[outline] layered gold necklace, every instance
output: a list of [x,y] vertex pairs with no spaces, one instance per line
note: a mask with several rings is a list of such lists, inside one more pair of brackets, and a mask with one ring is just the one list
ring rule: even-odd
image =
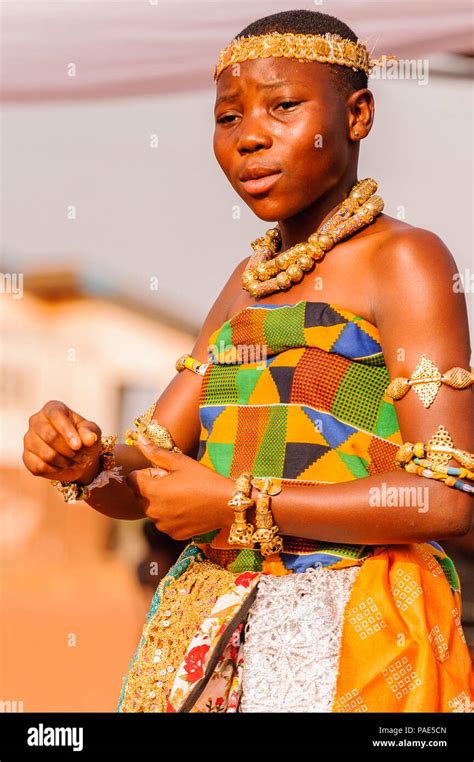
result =
[[258,298],[282,290],[287,290],[295,283],[300,281],[305,273],[313,269],[317,262],[323,259],[326,253],[336,244],[372,222],[377,215],[381,213],[384,207],[383,199],[374,193],[379,185],[371,178],[367,178],[356,183],[348,195],[341,203],[334,214],[311,235],[306,242],[299,243],[284,252],[280,252],[282,240],[279,228],[275,227],[268,230],[265,235],[254,240],[251,244],[253,251],[246,268],[242,275],[242,285],[253,297]]

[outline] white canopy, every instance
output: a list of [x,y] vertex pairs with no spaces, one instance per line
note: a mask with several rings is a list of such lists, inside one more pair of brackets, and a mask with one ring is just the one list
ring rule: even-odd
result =
[[346,22],[369,47],[373,55],[394,54],[404,58],[446,52],[469,52],[472,48],[472,0],[327,0],[323,3],[298,0],[122,0],[3,0],[1,42],[3,51],[1,97],[5,103],[94,98],[128,97],[137,95],[175,93],[213,87],[213,72],[219,51],[246,25],[257,18],[279,11],[302,7],[331,14]]

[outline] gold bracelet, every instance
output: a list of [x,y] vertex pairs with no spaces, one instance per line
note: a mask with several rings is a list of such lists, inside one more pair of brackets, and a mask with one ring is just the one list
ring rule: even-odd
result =
[[[99,451],[99,460],[100,466],[98,474],[94,480],[88,485],[84,485],[80,484],[76,481],[64,482],[57,480],[50,480],[50,483],[62,493],[65,502],[74,503],[78,500],[86,500],[90,497],[91,489],[97,486],[104,486],[112,478],[118,479],[120,482],[122,478],[119,474],[119,469],[116,464],[114,453],[114,449],[118,434],[101,436],[101,447]],[[111,472],[105,475],[104,472]]]
[[[408,472],[431,479],[443,481],[445,485],[472,494],[474,493],[474,487],[461,479],[474,480],[474,454],[454,447],[451,437],[443,425],[440,425],[435,433],[426,444],[419,442],[415,443],[405,442],[399,449],[395,457],[398,464]],[[448,465],[450,458],[457,460],[461,467],[452,467]]]
[[462,478],[466,478],[472,481],[473,474],[465,469],[449,468],[445,471],[441,471],[430,468],[420,464],[419,459],[415,458],[408,463],[403,464],[403,468],[408,472],[427,478],[442,481],[445,485],[470,494],[474,494],[474,486],[473,486],[462,480]]
[[270,506],[271,497],[281,492],[281,485],[276,483],[271,478],[254,478],[251,483],[260,491],[256,503],[256,530],[253,535],[252,540],[260,543],[260,551],[264,557],[283,551],[283,542],[281,537],[278,533],[279,529],[274,521]]
[[426,445],[420,441],[414,444],[406,441],[399,449],[395,457],[397,462],[402,466],[410,461],[414,457],[422,458],[427,457],[433,462],[435,467],[442,465],[447,465],[450,459],[453,458],[465,468],[469,470],[474,470],[474,454],[464,450],[454,447],[453,442],[448,432],[444,426],[440,425],[435,433],[430,439]]
[[254,526],[246,521],[246,511],[254,504],[254,500],[250,496],[252,475],[247,472],[243,472],[235,481],[235,489],[232,498],[226,503],[234,509],[234,521],[229,532],[228,543],[251,548],[255,546],[252,540],[254,530]]
[[136,429],[128,429],[125,433],[125,444],[134,446],[136,443],[140,434],[144,434],[148,439],[159,447],[181,453],[183,451],[176,446],[169,430],[152,418],[156,403],[153,403],[142,416],[138,416],[134,421]]
[[184,354],[176,361],[175,366],[176,370],[180,372],[185,369],[188,369],[199,375],[204,375],[205,371],[208,367],[208,363],[204,363],[194,358],[189,354]]

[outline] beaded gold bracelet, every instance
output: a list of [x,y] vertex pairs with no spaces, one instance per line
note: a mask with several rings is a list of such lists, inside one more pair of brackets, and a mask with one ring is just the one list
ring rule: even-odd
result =
[[121,466],[117,466],[115,460],[114,449],[118,434],[101,436],[101,447],[99,453],[99,457],[100,467],[99,472],[93,481],[87,485],[80,484],[76,481],[65,482],[57,480],[50,480],[51,484],[59,490],[62,494],[65,502],[72,504],[79,500],[87,500],[90,496],[92,489],[105,486],[112,479],[122,482],[123,478],[120,474]]
[[435,433],[430,439],[426,445],[421,442],[413,444],[409,442],[405,442],[399,449],[396,455],[396,459],[398,463],[402,464],[410,461],[414,456],[422,458],[429,455],[435,466],[447,464],[451,458],[457,460],[461,465],[470,470],[474,470],[474,454],[468,452],[454,447],[452,440],[448,432],[444,426],[440,425]]
[[252,540],[260,543],[260,551],[264,557],[283,551],[283,541],[279,534],[279,528],[274,522],[273,516],[270,507],[271,497],[281,492],[281,485],[276,483],[271,478],[254,478],[251,482],[259,491],[256,503],[256,530],[253,535]]
[[[474,487],[460,480],[464,478],[472,481],[474,477],[474,454],[454,447],[451,437],[444,426],[440,425],[435,433],[430,439],[426,445],[421,442],[414,443],[406,442],[400,447],[395,457],[398,464],[407,471],[417,475],[442,481],[448,486],[465,492],[474,493]],[[447,466],[451,457],[461,463],[461,468]]]
[[252,538],[254,531],[254,526],[246,521],[246,511],[254,504],[254,500],[250,496],[252,475],[247,472],[243,472],[235,481],[235,489],[232,498],[228,501],[228,505],[234,508],[234,521],[229,531],[228,543],[251,548],[255,546]]
[[418,459],[414,458],[413,460],[403,466],[406,471],[417,475],[436,480],[443,481],[445,485],[456,489],[470,493],[474,493],[474,486],[471,485],[457,478],[458,476],[462,475],[461,472],[470,473],[465,469],[449,468],[445,471],[438,471],[428,468],[426,468],[418,464]]

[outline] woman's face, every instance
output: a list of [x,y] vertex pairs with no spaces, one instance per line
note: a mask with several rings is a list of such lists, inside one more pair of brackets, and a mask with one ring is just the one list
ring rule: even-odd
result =
[[[217,83],[215,115],[214,152],[218,162],[234,189],[258,217],[267,221],[282,220],[292,217],[313,204],[322,196],[337,185],[347,168],[351,147],[349,118],[351,113],[346,100],[335,87],[333,73],[328,71],[330,64],[303,62],[281,58],[265,58],[246,61],[237,66],[237,77],[232,65],[223,71]],[[273,173],[273,178],[245,181],[246,176]]]

